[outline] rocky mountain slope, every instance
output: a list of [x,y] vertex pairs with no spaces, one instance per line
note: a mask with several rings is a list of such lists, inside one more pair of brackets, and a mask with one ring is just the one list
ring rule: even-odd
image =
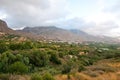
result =
[[45,39],[57,41],[70,42],[79,42],[83,41],[83,38],[77,35],[70,32],[70,31],[59,28],[52,26],[49,26],[45,27],[35,27],[33,28],[27,27],[23,29],[24,32],[33,33],[31,34],[35,33],[33,34],[44,36]]
[[7,33],[14,33],[14,31],[12,29],[8,28],[7,23],[5,21],[1,20],[0,21],[0,32]]
[[87,33],[80,30],[73,29],[71,30],[67,30],[55,27],[56,26],[40,26],[38,27],[27,27],[22,30],[24,32],[28,32],[29,33],[43,36],[45,39],[57,41],[70,42],[108,42],[109,43],[114,42],[118,42],[118,39],[105,36],[95,36],[88,34]]
[[21,35],[19,36],[27,37],[31,39],[38,40],[46,40],[51,41],[66,42],[77,42],[77,43],[89,41],[92,42],[90,41],[95,42],[111,42],[109,43],[114,42],[119,42],[119,39],[115,38],[108,37],[104,36],[96,36],[90,35],[80,30],[72,29],[74,30],[67,30],[55,27],[56,26],[46,26],[30,27],[26,27],[22,30],[13,30],[8,27],[6,22],[1,20],[0,21],[0,32],[10,34]]
[[33,34],[26,32],[25,32],[18,30],[13,30],[10,28],[8,26],[6,22],[2,20],[0,20],[0,33],[1,35],[6,34],[11,34],[18,35],[32,39],[39,40],[43,40],[44,38],[40,36],[33,33]]
[[101,42],[106,42],[110,43],[113,42],[117,42],[115,43],[119,42],[119,39],[118,38],[114,38],[106,36],[101,35],[100,37],[100,35],[98,36],[91,35],[80,30],[75,29],[71,29],[70,31],[75,34],[83,38],[85,40],[83,41],[88,41]]

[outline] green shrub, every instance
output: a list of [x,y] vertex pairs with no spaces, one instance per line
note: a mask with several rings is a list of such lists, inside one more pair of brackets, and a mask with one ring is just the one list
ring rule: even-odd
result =
[[10,49],[13,50],[21,50],[22,46],[22,42],[21,44],[19,43],[11,43],[9,46]]
[[73,65],[74,66],[72,61],[68,61],[65,65],[64,63],[63,66],[62,73],[65,74],[70,73],[72,69]]
[[63,68],[62,73],[65,74],[70,72],[71,71],[71,67],[68,65],[64,65]]
[[33,47],[33,46],[32,42],[27,41],[23,43],[22,49],[32,49]]
[[8,50],[8,46],[4,43],[0,43],[0,53],[2,53]]
[[61,64],[61,62],[58,56],[57,57],[57,53],[51,53],[50,61],[56,64]]
[[47,73],[43,76],[43,80],[55,80],[53,76],[49,73]]
[[80,72],[86,69],[85,68],[82,64],[80,66],[79,64],[78,71],[79,72]]
[[4,52],[6,53],[1,54],[0,57],[0,71],[2,72],[6,72],[7,67],[8,69],[9,62],[8,53]]
[[8,72],[13,73],[21,74],[26,73],[27,73],[29,69],[28,68],[24,63],[20,62],[16,62],[12,64],[11,64],[8,69]]
[[10,49],[13,50],[18,50],[31,49],[33,48],[33,46],[31,42],[25,42],[21,43],[11,43],[9,46]]
[[69,51],[68,54],[73,55],[75,55],[79,53],[80,52],[75,49],[73,49]]
[[16,54],[16,60],[22,62],[23,62],[23,55],[21,54]]
[[43,80],[41,76],[37,74],[33,74],[31,77],[31,80]]
[[37,51],[33,51],[30,55],[30,63],[35,65],[36,66],[43,67],[47,65],[49,61],[49,57],[47,53],[45,52]]

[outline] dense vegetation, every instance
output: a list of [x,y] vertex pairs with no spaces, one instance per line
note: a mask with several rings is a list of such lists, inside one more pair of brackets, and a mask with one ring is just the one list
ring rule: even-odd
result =
[[114,59],[120,58],[120,51],[116,48],[119,48],[119,44],[112,45],[110,44],[97,43],[81,44],[74,44],[54,42],[44,42],[28,40],[22,41],[19,40],[19,36],[9,35],[6,36],[1,38],[0,41],[0,73],[3,74],[18,74],[22,75],[24,74],[31,75],[31,80],[54,80],[53,76],[59,74],[69,74],[77,72],[81,72],[81,71],[85,70],[85,67],[91,65],[96,62],[100,60],[105,59],[116,58]]

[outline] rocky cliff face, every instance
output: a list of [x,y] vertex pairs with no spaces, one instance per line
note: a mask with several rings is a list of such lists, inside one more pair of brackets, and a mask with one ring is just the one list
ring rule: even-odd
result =
[[0,20],[0,35],[6,34],[10,34],[17,35],[25,37],[32,39],[38,40],[39,39],[40,40],[44,38],[40,36],[32,33],[24,32],[17,30],[18,31],[14,30],[11,30],[13,29],[9,28],[6,22],[2,20]]
[[13,33],[14,31],[12,29],[8,28],[7,23],[5,21],[1,20],[0,21],[0,32],[9,33]]

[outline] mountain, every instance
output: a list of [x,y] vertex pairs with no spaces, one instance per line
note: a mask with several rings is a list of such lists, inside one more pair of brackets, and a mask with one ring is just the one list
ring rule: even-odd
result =
[[97,36],[91,35],[83,31],[76,29],[71,29],[70,31],[75,34],[81,37],[83,37],[84,41],[88,41],[92,42],[90,41],[97,42],[104,42],[111,43],[116,42],[116,43],[120,41],[116,38],[114,38],[106,36],[101,35],[103,36]]
[[26,32],[24,32],[20,30],[13,30],[10,28],[8,26],[6,22],[2,20],[0,20],[0,35],[5,34],[12,34],[21,36],[26,37],[32,39],[39,40],[43,40],[44,38],[40,36],[33,33],[33,34]]
[[27,27],[22,30],[24,32],[30,33],[35,35],[38,36],[38,35],[44,37],[45,40],[62,41],[60,42],[64,41],[62,42],[79,42],[77,43],[82,42],[104,42],[111,43],[120,41],[118,39],[105,36],[94,36],[87,33],[83,31],[75,29],[67,30],[55,27],[56,26],[39,26],[37,27]]
[[30,33],[33,33],[31,34],[35,33],[34,34],[43,36],[45,39],[57,41],[70,42],[79,42],[83,41],[83,38],[79,36],[77,36],[77,35],[72,33],[68,30],[63,30],[65,29],[58,28],[54,26],[40,26],[38,27],[32,27],[34,28],[28,27],[24,28],[22,31]]
[[1,20],[0,21],[0,32],[7,33],[14,33],[14,31],[12,29],[8,28],[7,23],[5,21]]
[[117,38],[113,38],[105,36],[96,36],[90,35],[86,33],[83,31],[74,29],[70,30],[67,30],[55,27],[56,26],[46,26],[30,27],[26,27],[22,30],[13,30],[8,27],[6,22],[2,20],[0,20],[0,34],[3,33],[18,35],[32,39],[37,40],[45,40],[52,41],[67,42],[80,42],[78,43],[86,41],[90,42],[88,41],[92,42],[90,41],[95,42],[107,42],[111,43],[116,42],[120,42],[120,40]]
[[70,31],[75,34],[82,37],[84,40],[85,41],[96,41],[96,37],[85,32],[77,29],[71,29]]

